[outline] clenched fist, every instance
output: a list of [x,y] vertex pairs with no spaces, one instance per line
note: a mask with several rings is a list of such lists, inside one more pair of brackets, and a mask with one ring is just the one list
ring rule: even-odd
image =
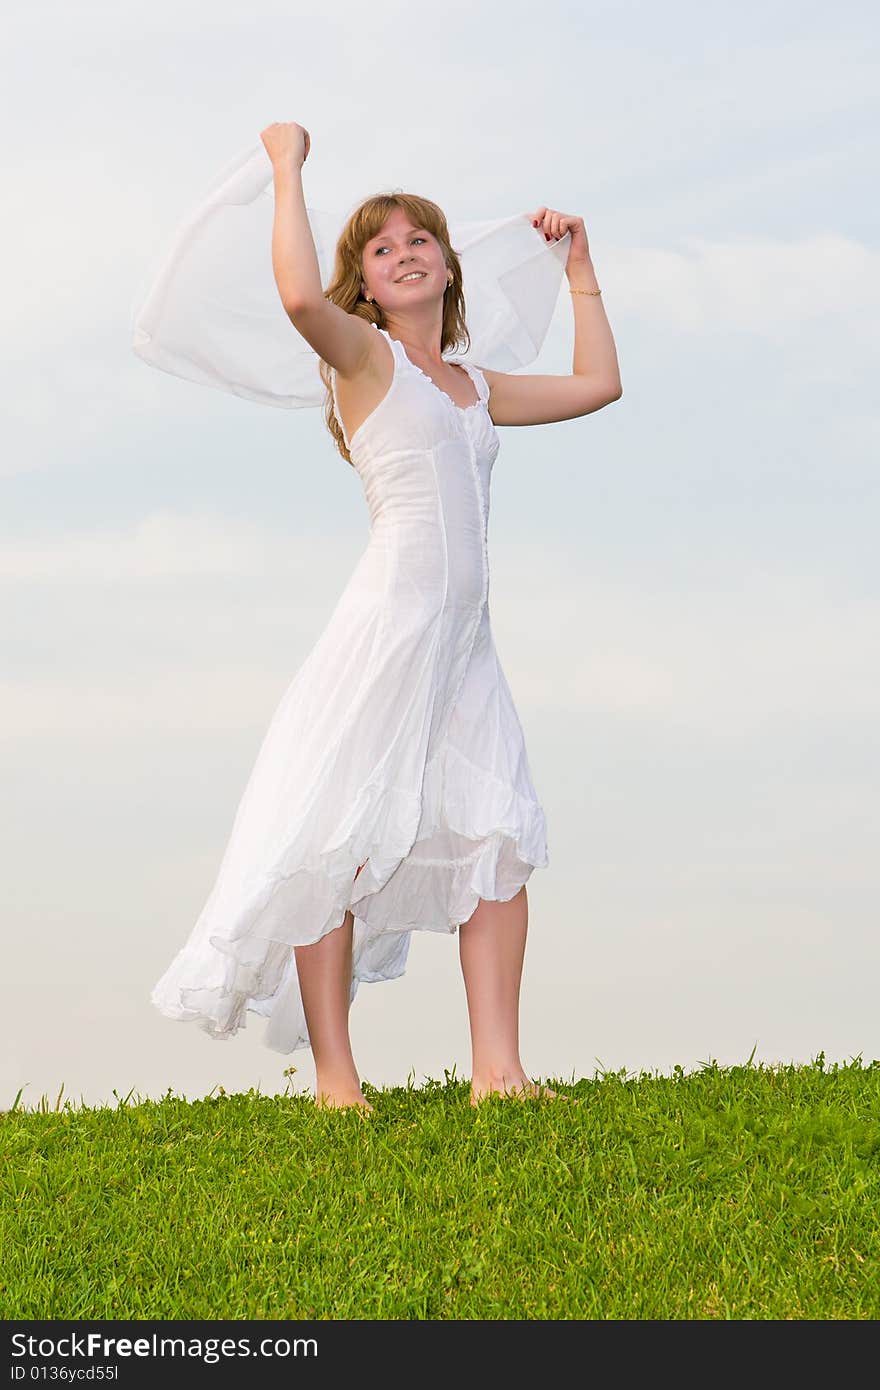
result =
[[266,127],[260,134],[260,138],[275,168],[279,166],[301,168],[308,156],[310,145],[309,133],[304,127],[294,122],[275,122]]

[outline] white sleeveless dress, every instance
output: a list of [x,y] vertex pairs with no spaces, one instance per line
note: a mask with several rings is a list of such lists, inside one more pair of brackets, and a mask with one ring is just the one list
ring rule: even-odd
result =
[[407,356],[404,346],[382,329],[394,356],[393,384],[350,441],[336,411],[369,508],[370,539],[320,637],[292,680],[273,716],[237,811],[217,879],[191,935],[152,991],[151,1001],[168,1018],[195,1022],[214,1038],[227,1038],[245,1026],[248,1011],[269,1018],[262,1041],[283,1054],[309,1045],[293,946],[316,942],[354,913],[352,1002],[359,984],[402,976],[413,929],[454,933],[484,899],[509,900],[548,858],[545,818],[531,778],[522,728],[493,643],[488,604],[487,528],[491,471],[500,444],[488,410],[489,387],[480,369],[462,362],[479,393],[477,403],[462,408]]

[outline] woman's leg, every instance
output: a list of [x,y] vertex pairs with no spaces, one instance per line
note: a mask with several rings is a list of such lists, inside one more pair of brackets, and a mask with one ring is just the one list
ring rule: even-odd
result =
[[349,1032],[350,994],[352,971],[353,914],[348,910],[341,925],[315,943],[295,948],[296,964],[310,1041],[316,1068],[316,1101],[319,1106],[357,1105],[368,1110],[373,1109],[363,1094],[352,1053]]
[[532,1082],[525,1073],[519,1054],[519,1011],[520,989],[528,924],[528,898],[525,884],[513,898],[505,902],[481,899],[470,919],[459,927],[459,948],[468,1006],[472,1046],[471,1102],[475,1103],[489,1093],[554,1096],[555,1092]]

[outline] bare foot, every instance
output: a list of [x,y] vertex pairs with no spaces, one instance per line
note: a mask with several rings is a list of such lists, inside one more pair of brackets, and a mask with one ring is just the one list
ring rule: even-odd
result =
[[540,1085],[524,1077],[515,1079],[501,1078],[498,1083],[484,1083],[472,1081],[470,1104],[474,1106],[494,1094],[500,1095],[506,1098],[529,1099],[557,1099],[576,1104],[580,1103],[577,1099],[559,1093],[548,1087]]
[[359,1090],[335,1091],[317,1091],[315,1103],[318,1109],[358,1109],[366,1113],[374,1112],[374,1107]]

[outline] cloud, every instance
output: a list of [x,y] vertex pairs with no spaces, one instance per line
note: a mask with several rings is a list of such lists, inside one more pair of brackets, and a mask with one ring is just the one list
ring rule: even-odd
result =
[[12,742],[48,735],[73,738],[96,737],[105,744],[130,737],[140,739],[146,734],[168,735],[182,733],[199,738],[206,734],[236,732],[267,724],[275,702],[284,689],[278,672],[233,660],[210,670],[154,671],[147,682],[123,671],[108,679],[106,675],[72,670],[61,672],[53,679],[3,680],[0,684],[0,742]]
[[314,564],[344,563],[352,554],[353,543],[340,536],[271,534],[265,526],[216,516],[188,516],[166,511],[153,513],[130,527],[66,531],[58,537],[8,541],[0,551],[0,583],[74,581],[138,582],[156,580],[183,580],[206,576],[241,577],[267,577],[280,571],[306,576]]
[[599,713],[699,730],[723,739],[803,721],[875,720],[880,673],[880,598],[845,592],[820,575],[767,573],[757,569],[734,575],[725,588],[712,576],[688,589],[663,589],[640,580],[629,584],[588,574],[575,553],[555,555],[551,569],[565,584],[549,578],[546,550],[531,555],[520,546],[514,551],[496,550],[492,585],[504,594],[502,619],[495,623],[497,643],[516,699],[535,713]]
[[[811,329],[858,335],[867,344],[876,340],[875,316],[880,305],[880,254],[851,238],[830,233],[799,239],[750,238],[724,242],[695,237],[683,237],[684,251],[665,248],[636,248],[626,251],[612,246],[603,251],[604,280],[612,287],[615,307],[646,323],[663,322],[682,332],[695,334],[743,331],[778,346]],[[845,359],[853,357],[853,345],[841,343]]]
[[[127,734],[144,730],[248,727],[265,716],[322,631],[359,554],[359,541],[337,536],[290,537],[251,523],[160,513],[132,527],[9,545],[0,557],[0,580],[23,633],[2,694],[4,736],[10,738],[49,732]],[[500,658],[518,706],[531,714],[610,714],[626,720],[692,729],[724,740],[788,722],[874,719],[880,678],[880,599],[845,591],[820,576],[747,570],[725,582],[709,573],[685,588],[594,575],[578,550],[557,548],[550,563],[545,547],[498,541],[493,545],[490,607]],[[37,590],[55,596],[31,616],[27,598]],[[54,654],[49,669],[38,669],[34,651]]]

